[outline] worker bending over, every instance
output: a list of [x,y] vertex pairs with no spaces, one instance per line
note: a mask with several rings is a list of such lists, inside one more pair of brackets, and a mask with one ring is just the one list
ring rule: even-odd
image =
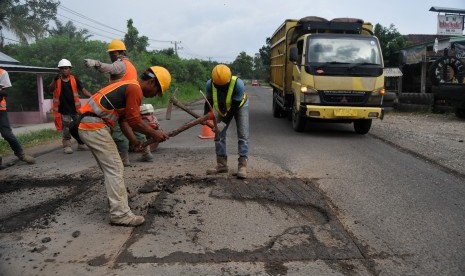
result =
[[137,226],[144,223],[144,217],[133,214],[128,205],[128,198],[123,176],[124,167],[111,134],[111,129],[118,121],[123,132],[136,149],[141,150],[143,143],[137,139],[132,130],[151,136],[156,142],[162,142],[169,138],[167,134],[161,130],[155,130],[143,121],[139,110],[142,100],[142,96],[147,97],[162,96],[169,88],[171,81],[171,75],[164,67],[152,66],[141,75],[139,81],[131,80],[117,81],[103,88],[92,96],[86,104],[80,109],[81,119],[78,132],[81,139],[90,149],[97,161],[104,175],[104,181],[110,205],[110,220],[113,225],[132,226]]

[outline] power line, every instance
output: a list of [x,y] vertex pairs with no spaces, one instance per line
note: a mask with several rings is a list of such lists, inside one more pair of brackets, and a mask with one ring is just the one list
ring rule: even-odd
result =
[[105,24],[88,17],[79,13],[60,4],[59,7],[65,11],[66,11],[77,16],[85,19],[94,23],[98,25],[100,25],[118,32],[125,34],[126,32],[119,30]]

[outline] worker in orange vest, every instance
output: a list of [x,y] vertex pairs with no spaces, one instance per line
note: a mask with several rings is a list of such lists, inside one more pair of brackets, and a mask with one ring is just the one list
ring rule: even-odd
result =
[[159,129],[155,130],[143,121],[139,109],[142,102],[142,96],[146,97],[163,96],[167,91],[171,82],[171,76],[167,69],[159,66],[152,66],[141,75],[139,81],[133,80],[117,81],[103,88],[92,96],[89,100],[80,110],[81,116],[78,133],[83,142],[90,148],[104,175],[104,181],[110,205],[110,220],[112,225],[131,226],[137,226],[144,223],[144,217],[133,214],[128,205],[128,198],[123,176],[124,172],[124,167],[111,134],[111,130],[118,121],[123,132],[136,149],[141,150],[143,143],[134,136],[133,130],[144,134],[159,142],[163,142],[169,138],[165,132]]
[[[53,89],[53,110],[56,118],[60,118],[62,123],[62,140],[64,153],[69,154],[73,153],[71,146],[71,135],[69,131],[69,126],[71,122],[77,120],[78,115],[78,111],[81,106],[79,92],[88,97],[91,97],[92,95],[71,72],[72,65],[70,61],[66,59],[61,59],[58,64],[58,67],[60,71],[50,85],[50,89]],[[87,146],[78,143],[78,150],[85,150]]]
[[[135,67],[126,56],[126,47],[123,41],[114,38],[109,45],[107,51],[112,62],[111,64],[92,59],[84,59],[85,66],[94,68],[101,73],[105,73],[110,75],[110,83],[117,81],[130,80],[137,80],[137,71]],[[130,166],[129,153],[129,142],[122,132],[120,127],[117,123],[113,129],[112,136],[118,148],[124,166]],[[153,161],[153,156],[150,147],[145,147],[140,161],[150,162]],[[145,141],[145,136],[136,132],[137,139]]]
[[[4,69],[0,68],[0,133],[3,138],[8,142],[15,155],[21,160],[29,164],[35,164],[35,159],[31,155],[25,154],[20,143],[17,139],[12,131],[9,121],[7,112],[6,99],[8,95],[7,89],[12,86],[9,77],[8,73]],[[2,159],[0,156],[0,169],[6,168],[2,164]]]

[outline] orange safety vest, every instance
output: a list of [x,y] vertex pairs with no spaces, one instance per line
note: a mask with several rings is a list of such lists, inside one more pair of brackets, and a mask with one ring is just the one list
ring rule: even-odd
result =
[[103,88],[94,94],[84,105],[79,111],[82,114],[91,113],[97,116],[89,116],[82,119],[79,126],[79,129],[86,130],[95,130],[100,129],[108,125],[114,128],[119,118],[118,110],[114,109],[106,109],[101,103],[102,99],[105,99],[107,95],[113,92],[118,90],[118,88],[124,85],[131,84],[135,84],[139,86],[139,82],[136,80],[127,80],[123,81],[119,81],[111,84]]
[[[57,116],[59,110],[60,100],[61,88],[62,82],[61,78],[56,81],[55,89],[53,93],[53,110],[56,116]],[[76,80],[74,76],[70,75],[69,77],[73,94],[76,111],[78,111],[81,106],[78,90]]]
[[122,58],[121,60],[125,63],[126,69],[124,74],[121,78],[117,78],[116,75],[110,75],[110,83],[118,81],[133,80],[138,80],[137,71],[133,64],[126,58]]
[[[6,110],[6,97],[2,97],[4,98],[0,101],[0,110]],[[4,73],[2,72],[6,72],[5,71],[4,69],[0,69],[0,75]]]

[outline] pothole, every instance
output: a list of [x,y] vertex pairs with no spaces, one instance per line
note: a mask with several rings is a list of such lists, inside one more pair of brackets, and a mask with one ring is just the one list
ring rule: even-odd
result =
[[290,261],[307,260],[336,260],[363,259],[359,250],[348,234],[332,213],[325,200],[313,187],[311,180],[305,180],[294,178],[256,178],[245,181],[229,178],[197,178],[189,176],[170,179],[158,184],[164,187],[155,201],[151,203],[144,225],[135,229],[133,236],[126,244],[124,249],[117,259],[116,263],[171,263],[228,262],[232,261],[243,262],[254,262],[258,261],[277,264]]

